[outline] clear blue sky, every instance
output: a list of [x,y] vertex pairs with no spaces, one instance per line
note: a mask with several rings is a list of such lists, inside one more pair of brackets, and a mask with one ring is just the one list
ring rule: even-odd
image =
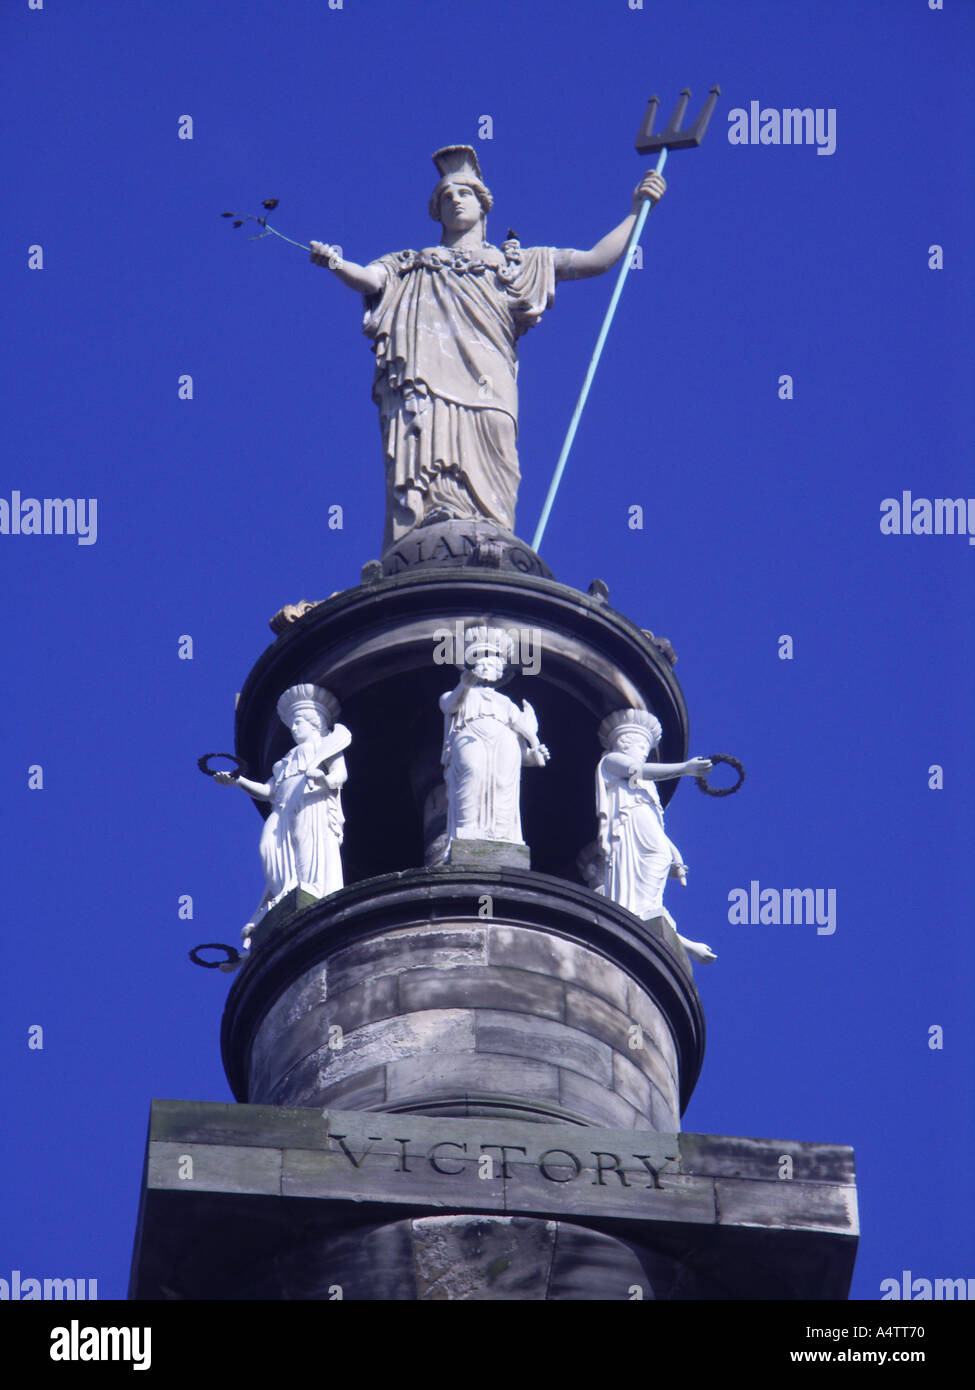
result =
[[[693,872],[667,899],[685,935],[711,942],[720,960],[696,972],[710,1029],[703,1075],[684,1122],[688,1130],[854,1145],[863,1231],[853,1297],[876,1298],[885,1277],[975,1277],[972,1235],[975,551],[964,536],[881,534],[885,497],[972,497],[973,10],[968,0],[792,0],[683,0],[631,10],[625,0],[395,0],[88,0],[6,0],[0,17],[7,168],[0,240],[6,322],[1,496],[98,498],[98,540],[0,534],[4,725],[2,756],[4,1141],[0,1275],[97,1277],[102,1297],[125,1295],[151,1098],[229,1100],[217,1039],[228,976],[193,968],[185,953],[199,941],[234,940],[261,893],[257,816],[197,773],[198,754],[231,745],[234,695],[271,636],[265,621],[280,605],[352,586],[382,537],[382,469],[359,302],[297,250],[232,229],[218,213],[280,198],[275,224],[298,239],[331,240],[357,261],[437,239],[426,211],[438,145],[473,142],[495,199],[488,237],[516,228],[524,244],[588,247],[623,217],[645,163],[632,150],[648,96],[659,91],[665,116],[686,83],[695,109],[716,80],[724,93],[703,148],[670,157],[667,196],[646,225],[644,270],[631,274],[542,552],[559,579],[583,589],[600,575],[620,611],[675,643],[696,753],[733,752],[749,769],[744,792],[723,802],[680,788],[667,821]],[[519,533],[530,538],[612,284],[610,277],[560,286],[553,311],[522,343]],[[728,894],[750,884],[836,890],[837,930],[728,923]],[[836,111],[836,147],[730,144],[727,113],[751,103]],[[323,525],[333,503],[344,506],[344,531]],[[178,896],[190,893],[196,919],[177,920]],[[28,790],[27,767],[43,766],[44,789]],[[643,531],[626,526],[631,505],[645,507]],[[194,660],[177,659],[180,635],[193,636]],[[182,373],[193,375],[193,401],[176,395]],[[794,660],[778,659],[780,635],[794,638]],[[778,399],[781,375],[794,377],[794,400]],[[44,1050],[28,1050],[28,1028],[40,1024]],[[178,139],[180,116],[193,116],[193,140]],[[493,140],[477,140],[481,116],[493,118]]]

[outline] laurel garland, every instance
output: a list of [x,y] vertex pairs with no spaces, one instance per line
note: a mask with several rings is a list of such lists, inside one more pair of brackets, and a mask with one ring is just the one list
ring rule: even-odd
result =
[[[202,755],[197,761],[197,765],[200,771],[211,777],[216,777],[219,771],[227,771],[235,782],[246,772],[246,763],[233,753],[215,752]],[[237,766],[233,769],[213,769],[209,767],[209,760],[215,757],[231,759]]]
[[713,797],[726,797],[738,791],[745,780],[745,770],[742,763],[737,759],[729,755],[714,754],[709,756],[708,760],[714,764],[725,763],[733,767],[738,774],[738,781],[729,787],[721,789],[709,787],[705,776],[694,779],[701,791]]

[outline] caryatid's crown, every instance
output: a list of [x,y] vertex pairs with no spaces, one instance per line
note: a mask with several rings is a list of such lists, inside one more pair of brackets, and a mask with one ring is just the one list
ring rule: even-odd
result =
[[506,666],[511,664],[515,655],[515,644],[511,634],[504,629],[483,626],[465,629],[464,636],[465,645],[464,656],[466,662],[473,663],[484,656],[498,656],[503,660]]
[[475,150],[469,145],[450,145],[437,150],[432,157],[441,178],[431,196],[429,210],[433,220],[440,222],[440,197],[447,180],[458,177],[476,189],[485,213],[493,207],[493,197],[485,185]]
[[616,711],[606,716],[599,725],[598,734],[602,746],[607,750],[611,749],[614,737],[618,730],[627,727],[635,727],[647,736],[652,748],[657,745],[662,735],[662,726],[653,714],[645,710],[630,708]]
[[331,729],[340,711],[340,704],[336,697],[323,688],[310,684],[301,684],[289,688],[279,698],[276,708],[279,717],[286,726],[290,727],[295,715],[312,711],[321,717],[327,729]]

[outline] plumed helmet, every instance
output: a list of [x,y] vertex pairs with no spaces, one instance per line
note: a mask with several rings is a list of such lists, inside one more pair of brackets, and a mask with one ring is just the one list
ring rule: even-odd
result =
[[483,182],[480,166],[473,147],[465,145],[451,145],[439,149],[432,157],[441,177],[430,198],[429,207],[430,217],[440,223],[440,198],[445,185],[454,178],[459,179],[473,188],[485,215],[493,207],[493,197]]

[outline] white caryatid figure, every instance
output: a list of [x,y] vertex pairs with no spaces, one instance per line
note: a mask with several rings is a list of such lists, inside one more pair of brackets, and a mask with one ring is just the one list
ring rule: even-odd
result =
[[514,656],[514,641],[505,630],[480,627],[465,630],[465,667],[457,686],[438,700],[446,721],[442,757],[447,792],[447,843],[467,839],[523,843],[520,816],[520,782],[522,766],[543,766],[549,759],[549,750],[539,742],[537,718],[530,704],[523,700],[521,708],[495,688]]
[[[647,710],[623,709],[608,715],[599,726],[599,739],[606,752],[597,766],[596,781],[599,856],[590,881],[598,891],[643,919],[662,917],[676,933],[676,924],[663,904],[663,891],[669,876],[686,885],[687,865],[665,832],[663,810],[655,782],[679,776],[704,777],[713,767],[709,760],[697,757],[676,765],[648,761],[650,750],[658,745],[662,732],[660,722]],[[676,935],[688,954],[701,963],[717,959],[709,946]]]
[[335,721],[340,706],[331,692],[307,683],[286,689],[277,703],[277,714],[290,730],[296,745],[273,766],[270,782],[263,784],[227,773],[218,773],[214,779],[222,785],[237,785],[255,799],[273,803],[259,842],[266,883],[265,893],[256,911],[241,933],[248,949],[252,932],[269,910],[295,888],[321,899],[344,887],[340,850],[344,821],[340,792],[348,777],[343,753],[351,743],[350,730]]

